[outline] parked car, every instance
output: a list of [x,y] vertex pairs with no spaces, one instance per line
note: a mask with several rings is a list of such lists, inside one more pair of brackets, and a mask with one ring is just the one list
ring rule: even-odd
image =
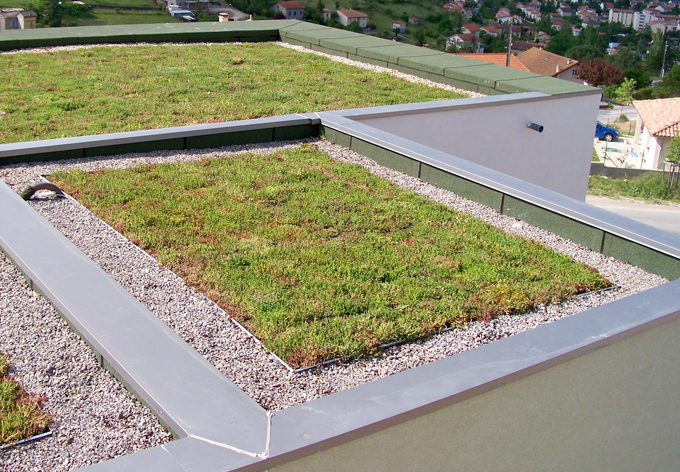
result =
[[610,142],[618,138],[620,133],[617,129],[606,126],[599,122],[597,122],[595,134],[596,138]]

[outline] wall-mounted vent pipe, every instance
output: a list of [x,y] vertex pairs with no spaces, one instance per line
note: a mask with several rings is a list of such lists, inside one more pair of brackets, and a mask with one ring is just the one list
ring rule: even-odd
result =
[[47,182],[37,182],[28,185],[20,194],[21,198],[27,201],[34,195],[36,191],[41,190],[50,190],[54,192],[59,196],[65,196],[62,190],[57,186],[51,183]]
[[543,126],[532,122],[528,122],[527,125],[527,127],[540,133],[542,133],[544,129],[544,127]]

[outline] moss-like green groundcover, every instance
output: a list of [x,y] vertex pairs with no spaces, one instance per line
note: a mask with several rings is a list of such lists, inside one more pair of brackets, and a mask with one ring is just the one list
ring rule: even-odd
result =
[[464,95],[407,81],[389,75],[338,63],[326,58],[299,52],[269,43],[246,44],[111,46],[34,53],[0,54],[0,112],[0,143],[16,142],[237,120],[288,114],[459,98]]
[[0,354],[0,446],[5,446],[26,439],[43,432],[48,428],[52,420],[52,416],[41,411],[41,407],[44,397],[29,394],[24,391],[13,378],[8,375],[10,364],[7,356]]
[[214,301],[261,339],[268,348],[296,368],[336,357],[374,353],[381,344],[426,336],[476,319],[487,320],[501,314],[521,313],[533,307],[608,286],[609,282],[590,268],[532,241],[511,235],[368,173],[360,166],[336,162],[310,144],[264,157],[250,154],[190,163],[164,164],[90,173],[81,171],[53,174],[50,178],[94,212]]

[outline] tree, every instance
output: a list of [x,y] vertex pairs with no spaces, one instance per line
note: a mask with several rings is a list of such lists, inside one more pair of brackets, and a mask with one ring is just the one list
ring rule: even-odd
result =
[[632,104],[633,98],[632,94],[635,88],[635,81],[632,79],[624,79],[623,81],[615,91],[614,93],[614,97],[617,102],[623,105],[628,105]]
[[591,85],[595,86],[606,85],[617,85],[621,83],[624,77],[624,71],[613,64],[602,59],[592,59],[581,64],[579,75],[579,77]]
[[676,134],[671,141],[668,147],[668,153],[664,159],[669,162],[676,164],[680,164],[680,134]]
[[647,72],[640,69],[627,69],[625,72],[624,79],[630,79],[634,80],[636,84],[635,87],[637,89],[645,88],[651,85],[652,81],[650,76]]
[[662,80],[656,88],[655,93],[657,98],[667,98],[680,96],[680,64],[675,64],[666,76]]
[[422,29],[418,29],[415,34],[415,40],[417,45],[419,46],[423,46],[425,42],[426,34],[425,36],[425,31]]
[[573,30],[569,24],[565,23],[560,31],[552,37],[545,49],[550,52],[560,55],[565,55],[566,52],[576,45],[577,39],[573,34]]
[[599,58],[603,56],[601,49],[594,46],[588,45],[583,45],[579,46],[576,46],[568,50],[565,54],[565,56],[579,61],[580,62],[584,62],[592,59]]
[[607,60],[615,65],[621,69],[626,70],[637,68],[641,63],[641,59],[639,55],[634,53],[628,48],[622,47],[616,54],[610,55],[606,57]]
[[31,8],[37,13],[37,23],[42,26],[47,27],[57,27],[61,25],[64,13],[60,0],[36,0],[31,4]]

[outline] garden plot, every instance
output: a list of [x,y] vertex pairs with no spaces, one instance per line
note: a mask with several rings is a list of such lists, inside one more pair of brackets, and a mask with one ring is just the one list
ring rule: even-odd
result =
[[[364,343],[357,348],[356,344],[344,351],[336,346],[329,350],[326,337],[321,348],[302,343],[286,352],[289,342],[278,344],[284,346],[282,351],[274,342],[272,348],[288,360],[303,366],[339,355],[365,355],[355,362],[329,365],[301,373],[292,373],[284,367],[260,345],[232,324],[225,312],[198,292],[190,288],[171,272],[163,268],[82,207],[71,200],[55,200],[45,197],[34,202],[38,210],[59,229],[150,309],[253,398],[267,408],[278,409],[305,401],[428,362],[500,338],[528,329],[542,323],[585,310],[617,298],[663,283],[663,279],[590,251],[549,233],[499,215],[486,207],[460,198],[451,193],[424,183],[416,179],[388,170],[357,154],[323,141],[318,141],[314,144],[321,150],[341,161],[361,164],[375,174],[395,181],[399,186],[414,190],[444,204],[434,206],[433,213],[450,212],[440,221],[473,220],[468,215],[454,213],[448,206],[483,219],[487,222],[508,232],[530,237],[543,245],[522,241],[527,249],[519,249],[514,257],[523,257],[527,254],[533,254],[529,259],[538,259],[536,251],[556,265],[535,269],[528,263],[508,263],[507,254],[499,257],[510,270],[534,270],[531,275],[522,273],[514,278],[525,280],[543,276],[547,282],[534,291],[512,292],[509,286],[513,275],[496,276],[495,282],[484,281],[480,278],[474,279],[478,284],[468,281],[469,293],[457,306],[453,300],[448,300],[452,308],[448,311],[443,308],[436,312],[437,302],[445,298],[434,292],[430,298],[423,298],[422,293],[428,293],[429,287],[416,290],[421,298],[408,292],[406,301],[390,298],[391,294],[374,296],[371,290],[362,303],[357,296],[348,298],[352,303],[344,302],[345,312],[340,312],[339,319],[350,319],[349,328],[337,328],[338,332],[350,331],[351,335],[344,337],[352,343],[358,340]],[[17,190],[40,174],[51,174],[57,171],[78,168],[90,172],[105,168],[124,168],[162,162],[185,161],[199,161],[193,166],[209,168],[217,164],[209,158],[228,157],[235,162],[240,162],[232,156],[234,151],[246,150],[256,154],[272,154],[275,162],[286,162],[286,156],[292,155],[303,158],[312,155],[323,160],[311,146],[306,145],[301,149],[287,151],[292,145],[280,147],[273,145],[264,147],[253,146],[219,151],[188,153],[156,153],[144,156],[121,156],[114,158],[44,165],[23,165],[6,168],[2,173],[3,178]],[[267,336],[274,337],[269,327],[258,328],[268,322],[255,319],[246,302],[235,303],[224,294],[219,295],[217,283],[203,288],[206,293],[212,296],[233,315],[248,324],[255,333],[260,329],[267,333],[263,338],[268,341]],[[396,204],[404,204],[415,213],[421,212],[415,208],[423,198],[412,194],[402,194],[403,190],[369,176],[359,179],[369,196],[384,187],[389,189],[387,201]],[[390,335],[380,338],[383,334],[380,330],[382,323],[376,319],[371,325],[378,331],[361,331],[357,320],[371,320],[372,310],[380,312],[389,309],[393,310],[387,316],[387,325],[401,327],[415,319],[420,331],[410,328],[392,331]],[[485,245],[479,257],[483,260],[496,250],[506,249],[514,244],[505,241],[520,241],[479,222],[472,222],[473,227],[484,228],[497,244]],[[416,225],[413,221],[397,218],[399,211],[381,209],[372,213],[373,218],[366,218],[373,226],[397,224],[406,225],[398,231],[409,231]],[[188,282],[197,286],[202,283],[198,280],[199,271],[181,258],[179,264],[172,254],[163,254],[160,248],[165,246],[172,247],[178,243],[162,244],[153,250],[158,257],[169,262],[178,273],[183,266],[190,271],[185,274]],[[448,274],[460,272],[461,268],[472,267],[459,256],[449,261],[446,254],[420,256],[420,259],[432,261]],[[313,333],[313,339],[323,335],[326,327],[332,327],[329,321],[323,324],[324,317],[306,313],[300,321],[303,334]],[[340,177],[331,178],[352,187],[347,181],[349,176],[360,171],[357,166],[342,166],[328,162],[326,172],[330,169],[340,169]],[[596,290],[607,285],[606,279],[621,287],[615,290],[593,293],[575,298],[570,296],[582,291]],[[361,254],[350,257],[350,261],[365,265],[375,259],[382,261],[383,256]],[[243,241],[246,245],[256,247],[261,255],[263,235],[248,235]],[[419,341],[386,349],[377,349],[382,343],[420,337]],[[567,255],[599,271],[601,276],[591,270],[546,250],[542,245]],[[380,284],[394,287],[396,279],[394,275],[376,274],[371,273]],[[425,305],[434,311],[412,315],[415,300],[426,301]],[[562,281],[554,283],[556,274],[566,275],[562,264],[568,264],[571,282]],[[417,242],[401,236],[391,238],[399,241],[399,247],[410,247]],[[239,270],[254,266],[243,259],[239,264],[229,263],[233,258],[224,263]],[[276,208],[281,205],[263,193],[260,197],[269,207]],[[327,233],[321,238],[336,239],[333,226],[319,228]],[[380,308],[374,308],[370,300],[381,297],[387,301]],[[385,228],[379,227],[374,230],[362,232],[385,236]],[[316,305],[312,300],[296,305],[302,309],[308,304],[314,310]],[[141,176],[148,173],[148,167],[131,170]],[[185,215],[191,225],[197,223],[189,221],[197,216],[188,211]],[[301,346],[313,355],[297,355]],[[273,281],[265,278],[264,287],[273,288]],[[290,276],[284,273],[284,285],[291,285]],[[342,192],[333,198],[333,204],[339,204]],[[450,254],[462,254],[463,248],[454,248]],[[440,334],[434,334],[446,327],[457,328]],[[272,192],[267,186],[262,186],[255,191]],[[138,235],[133,235],[142,245],[149,245]],[[522,315],[512,314],[534,307],[531,311]],[[429,279],[429,276],[415,276],[406,274],[411,278]],[[293,312],[294,317],[299,311],[285,309],[279,313]],[[281,231],[278,225],[268,226],[273,231]],[[372,240],[363,246],[377,246],[376,242]],[[473,297],[478,304],[474,307],[469,303]],[[382,210],[390,217],[379,218]],[[174,216],[166,212],[165,219],[170,220]],[[312,169],[319,165],[316,161],[309,165]],[[436,218],[426,218],[425,222],[435,222]],[[155,232],[158,237],[166,230],[162,229]],[[566,300],[546,305],[545,303],[562,299]],[[321,328],[313,324],[322,319]],[[289,231],[285,236],[289,240],[293,234]],[[279,274],[274,266],[269,272]],[[483,272],[491,269],[482,264]],[[208,249],[196,247],[199,253]],[[260,296],[271,306],[275,304]],[[235,192],[239,199],[247,198]],[[356,289],[350,293],[355,295],[360,292]],[[215,246],[215,241],[204,241]],[[383,240],[383,247],[387,252],[387,246]],[[301,335],[297,334],[292,338],[299,339]],[[246,286],[244,293],[252,290]],[[482,320],[464,324],[475,319]],[[193,243],[200,246],[201,240]],[[235,278],[228,285],[233,286]],[[327,242],[320,247],[328,247]],[[267,273],[266,269],[257,273]],[[211,198],[206,195],[206,202]],[[367,338],[373,343],[366,343]],[[130,200],[122,205],[130,204]],[[439,239],[431,236],[431,240]],[[324,355],[320,358],[319,351]],[[421,210],[426,213],[430,210]]]

